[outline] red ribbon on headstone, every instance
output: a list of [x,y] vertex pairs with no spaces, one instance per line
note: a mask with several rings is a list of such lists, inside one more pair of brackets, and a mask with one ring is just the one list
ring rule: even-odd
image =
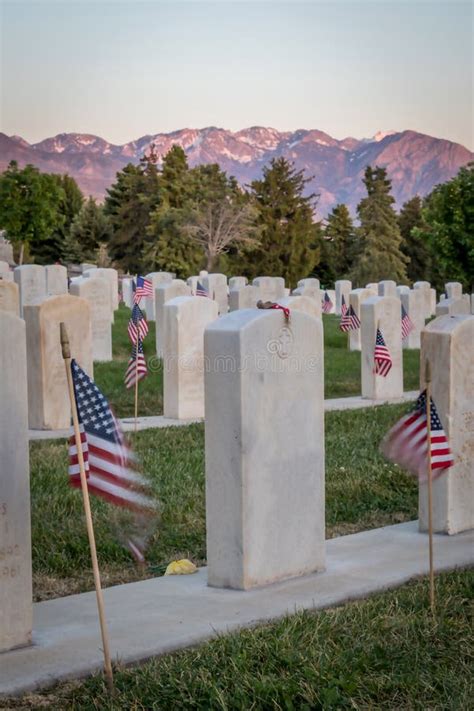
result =
[[281,305],[277,303],[273,303],[270,308],[275,309],[282,310],[284,314],[286,321],[289,321],[290,315],[290,309]]
[[283,310],[286,321],[289,321],[290,317],[290,309],[279,304],[275,302],[266,301],[265,303],[261,299],[257,303],[257,308],[262,309],[274,309]]

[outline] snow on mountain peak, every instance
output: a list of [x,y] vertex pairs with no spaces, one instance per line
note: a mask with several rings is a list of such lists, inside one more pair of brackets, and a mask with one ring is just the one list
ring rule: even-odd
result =
[[375,134],[371,140],[376,142],[380,142],[381,141],[386,137],[392,135],[393,135],[397,132],[393,130],[389,130],[389,131],[382,132],[384,131],[379,131]]

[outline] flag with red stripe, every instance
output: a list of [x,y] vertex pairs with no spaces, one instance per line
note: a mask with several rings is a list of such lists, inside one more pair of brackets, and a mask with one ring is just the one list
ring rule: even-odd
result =
[[401,326],[402,340],[406,338],[414,329],[414,325],[409,316],[403,304],[401,304]]
[[356,330],[360,328],[360,321],[351,304],[347,309],[345,314],[341,318],[339,326],[341,331],[346,332],[352,330]]
[[136,382],[147,376],[148,372],[142,341],[139,337],[137,342],[133,344],[131,356],[129,360],[124,380],[126,388],[134,386]]
[[[146,478],[139,472],[137,459],[125,440],[119,424],[112,412],[106,399],[96,385],[80,367],[75,360],[71,360],[71,369],[75,400],[81,435],[81,444],[89,492],[111,503],[129,510],[140,517],[140,526],[143,527],[143,516],[156,513],[156,505]],[[69,440],[69,466],[70,484],[74,487],[81,487],[77,447],[74,436]],[[141,556],[135,549],[144,548],[144,539],[141,532],[134,531],[134,545],[124,542],[138,560]]]
[[344,294],[342,294],[341,297],[341,316],[344,317],[347,311],[347,306],[345,300]]
[[333,303],[328,294],[326,290],[324,297],[322,301],[322,311],[327,314],[331,312],[333,308]]
[[141,298],[149,296],[153,296],[153,286],[151,281],[141,276],[138,276],[136,282],[137,283],[133,282],[134,299],[134,303],[137,304],[140,302]]
[[[401,418],[387,434],[382,444],[382,451],[388,459],[398,464],[408,471],[422,480],[427,479],[428,465],[427,395],[425,389],[417,399],[414,409],[408,414]],[[431,468],[433,477],[438,476],[454,464],[448,440],[445,433],[433,399],[430,397],[431,459]]]
[[149,332],[149,328],[143,312],[137,304],[134,304],[128,326],[128,334],[133,345],[137,343],[137,338],[144,339]]
[[377,328],[374,355],[374,373],[386,377],[392,368],[392,359],[389,351],[386,345],[382,334],[379,328]]
[[208,297],[209,297],[209,293],[202,284],[198,280],[196,289],[195,296]]

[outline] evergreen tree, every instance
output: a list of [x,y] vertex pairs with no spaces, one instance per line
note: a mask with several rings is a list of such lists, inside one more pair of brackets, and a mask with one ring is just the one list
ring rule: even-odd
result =
[[400,249],[402,239],[396,214],[393,208],[394,199],[390,194],[391,182],[386,176],[385,168],[368,166],[365,171],[364,183],[368,194],[359,204],[357,210],[360,222],[358,233],[360,241],[360,250],[351,273],[352,282],[363,287],[366,283],[389,279],[402,283],[406,282],[406,267],[407,259]]
[[139,272],[142,268],[142,253],[150,220],[150,215],[159,203],[159,176],[157,166],[157,157],[152,144],[148,154],[141,159],[139,167],[129,164],[121,171],[117,175],[116,183],[107,191],[108,195],[104,205],[105,214],[110,217],[113,232],[109,244],[109,252],[112,259],[126,271]]
[[425,280],[429,279],[431,268],[431,256],[429,246],[427,239],[414,230],[423,230],[424,224],[422,216],[422,202],[420,196],[416,196],[404,204],[397,219],[402,237],[401,250],[408,260],[407,269],[407,275],[410,282],[413,283],[420,280]]
[[249,276],[265,275],[274,276],[283,276],[289,285],[294,286],[299,279],[310,274],[319,261],[320,253],[319,243],[320,227],[313,220],[313,212],[315,205],[316,194],[304,196],[305,187],[309,180],[304,178],[303,171],[297,171],[284,157],[271,160],[270,165],[263,168],[263,179],[253,181],[251,186],[258,213],[257,224],[260,230],[260,243],[252,253],[252,260],[248,267]]
[[321,286],[328,286],[333,283],[338,277],[338,272],[336,268],[331,241],[325,237],[325,232],[322,228],[319,241],[320,249],[320,257],[315,276],[320,279]]
[[76,217],[75,217],[70,230],[70,237],[67,241],[66,248],[66,254],[73,262],[92,261],[95,259],[102,244],[106,244],[109,240],[111,235],[111,225],[101,206],[98,206],[93,198],[89,197]]
[[174,145],[164,157],[160,176],[159,201],[150,216],[145,247],[143,253],[143,258],[150,269],[163,270],[175,272],[178,277],[185,277],[199,269],[203,263],[203,250],[186,235],[184,227],[189,218],[198,187],[198,182],[188,166],[186,154],[182,148]]
[[441,291],[446,281],[455,280],[461,282],[467,291],[474,287],[474,161],[460,169],[457,176],[445,183],[438,185],[424,201],[422,215],[425,225],[413,228],[416,236],[427,240],[432,254],[432,266],[431,279],[434,286]]
[[353,222],[346,204],[337,204],[327,218],[326,227],[324,231],[325,245],[325,256],[330,267],[330,271],[334,273],[334,278],[347,278],[348,275],[357,256],[357,237]]
[[55,174],[51,176],[57,183],[62,192],[63,196],[61,203],[58,207],[61,213],[64,217],[62,224],[44,241],[42,248],[44,263],[49,263],[64,260],[64,250],[67,249],[67,244],[72,222],[81,209],[84,199],[82,194],[74,178],[67,175],[57,175]]

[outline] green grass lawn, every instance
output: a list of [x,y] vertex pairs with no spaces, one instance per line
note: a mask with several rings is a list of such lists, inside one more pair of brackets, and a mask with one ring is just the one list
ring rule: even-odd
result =
[[368,599],[325,611],[299,613],[274,622],[220,637],[191,649],[156,658],[138,667],[115,669],[116,696],[110,701],[101,673],[89,679],[61,685],[50,691],[4,701],[7,709],[134,710],[173,711],[177,709],[192,709],[228,711],[301,709],[327,711],[334,709],[370,710],[468,711],[474,708],[472,613],[474,575],[472,570],[437,575],[437,610],[434,619],[429,610],[427,580],[423,579]]
[[[198,565],[205,564],[204,426],[197,424],[186,427],[144,431],[132,436],[134,446],[143,463],[144,471],[150,475],[155,493],[162,506],[161,519],[150,546],[147,569],[138,569],[126,551],[119,545],[113,531],[115,509],[92,497],[92,503],[100,564],[105,585],[134,580],[162,573],[167,563],[174,558],[189,557]],[[326,413],[326,512],[327,538],[343,534],[417,518],[417,486],[395,466],[385,462],[378,450],[379,443],[385,433],[408,406],[383,406],[357,411]],[[80,492],[68,487],[66,445],[64,441],[31,442],[31,475],[34,593],[37,600],[92,589],[93,583]]]
[[[325,354],[325,398],[332,398],[352,396],[361,394],[360,352],[349,351],[347,347],[348,336],[339,330],[339,317],[332,315],[323,315]],[[127,326],[130,310],[122,305],[115,315],[115,322],[113,326],[113,363],[95,363],[94,368],[95,380],[110,402],[117,416],[122,417],[132,417],[134,412],[134,389],[126,390],[123,381],[130,352],[130,344],[127,332]],[[139,383],[139,415],[160,415],[163,411],[163,378],[161,361],[156,357],[155,344],[155,324],[150,322],[150,332],[144,343],[144,347],[150,375]],[[404,390],[417,390],[419,382],[419,350],[403,350],[404,372]]]

